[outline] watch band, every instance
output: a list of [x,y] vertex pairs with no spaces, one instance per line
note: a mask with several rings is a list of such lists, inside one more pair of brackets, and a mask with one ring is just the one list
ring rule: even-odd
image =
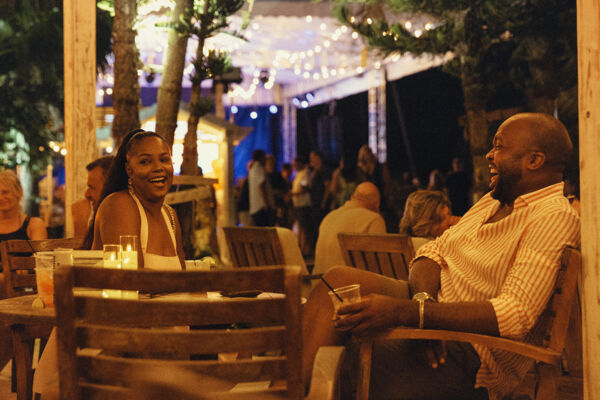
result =
[[414,295],[412,299],[418,302],[419,304],[419,323],[418,327],[419,329],[423,329],[424,325],[424,305],[426,301],[431,301],[435,302],[435,298],[426,292],[419,292]]
[[419,304],[419,329],[423,329],[424,323],[424,307],[425,301],[424,299],[422,300],[418,300]]

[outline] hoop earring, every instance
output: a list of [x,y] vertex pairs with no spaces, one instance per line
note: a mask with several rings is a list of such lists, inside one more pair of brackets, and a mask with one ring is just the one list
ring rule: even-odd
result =
[[132,180],[129,176],[128,179],[128,191],[131,193],[133,193],[133,189]]

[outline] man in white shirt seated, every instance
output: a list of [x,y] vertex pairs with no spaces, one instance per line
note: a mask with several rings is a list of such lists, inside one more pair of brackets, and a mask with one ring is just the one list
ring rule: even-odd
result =
[[379,213],[380,199],[380,192],[372,182],[363,182],[357,186],[350,199],[343,206],[328,213],[320,224],[315,254],[315,261],[313,274],[323,274],[333,266],[338,265],[345,265],[341,249],[338,240],[338,232],[370,233],[381,234],[386,232],[385,222]]
[[[349,333],[359,338],[367,338],[390,327],[403,326],[464,331],[526,340],[551,295],[563,251],[567,246],[578,247],[580,238],[580,219],[563,194],[563,171],[572,151],[572,145],[565,127],[555,118],[547,114],[528,113],[512,116],[499,127],[487,157],[491,174],[490,191],[469,210],[457,224],[420,249],[412,262],[408,283],[351,268],[332,268],[324,277],[334,288],[360,282],[362,299],[360,303],[344,306],[337,312],[345,318],[332,321],[332,309],[325,285],[319,285],[313,290],[304,310],[304,372],[307,377],[318,346],[344,343]],[[403,341],[381,343],[374,348],[370,399],[500,399],[515,389],[531,365],[530,360],[499,350],[456,342],[432,345]]]

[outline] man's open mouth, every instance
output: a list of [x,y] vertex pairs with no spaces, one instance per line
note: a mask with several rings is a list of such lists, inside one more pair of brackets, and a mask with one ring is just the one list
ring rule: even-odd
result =
[[490,189],[494,189],[496,185],[498,178],[498,171],[494,167],[490,166],[490,180],[489,185]]

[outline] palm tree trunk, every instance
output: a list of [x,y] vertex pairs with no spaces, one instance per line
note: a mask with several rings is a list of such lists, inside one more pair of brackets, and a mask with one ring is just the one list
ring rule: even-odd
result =
[[[182,88],[182,79],[185,61],[186,50],[189,36],[180,34],[174,28],[169,32],[167,57],[161,83],[158,91],[156,125],[156,132],[162,135],[172,147],[173,145]],[[185,12],[193,7],[193,0],[176,0],[171,23],[178,23],[181,18],[186,18],[188,23],[190,19],[190,13]]]
[[488,163],[485,156],[489,150],[489,143],[488,122],[486,116],[485,104],[482,102],[483,96],[481,92],[481,85],[469,74],[463,73],[461,77],[466,115],[465,134],[465,138],[468,142],[473,164],[473,184],[472,188],[473,202],[477,201],[480,198],[489,190],[489,172]]
[[133,28],[137,14],[137,7],[136,0],[114,0],[115,13],[113,31],[113,51],[115,56],[114,69],[114,87],[113,91],[114,119],[112,126],[112,133],[116,146],[120,145],[122,139],[129,131],[140,128],[140,124],[138,108],[140,99],[140,90],[137,71],[138,67],[138,53],[135,43],[136,33]]

